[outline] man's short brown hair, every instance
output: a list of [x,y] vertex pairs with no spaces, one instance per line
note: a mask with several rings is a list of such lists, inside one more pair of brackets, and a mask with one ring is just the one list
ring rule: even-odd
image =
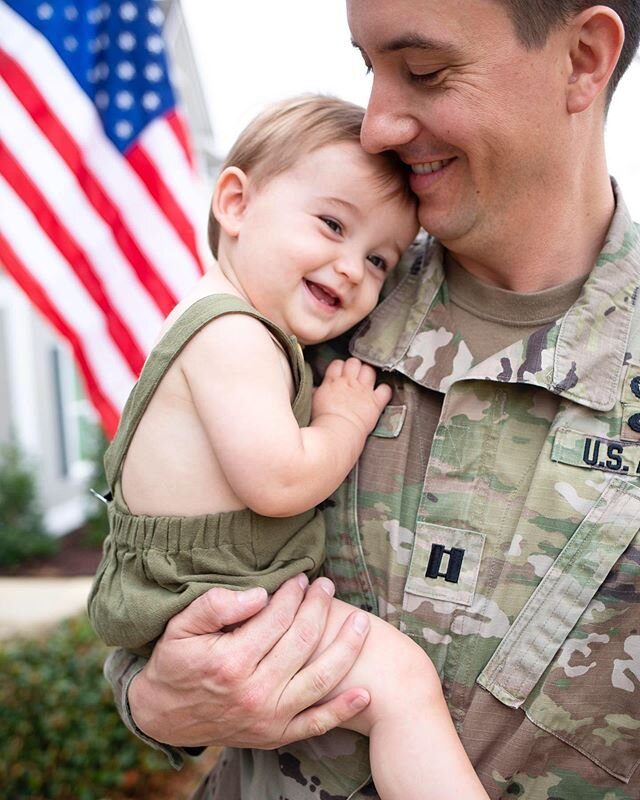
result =
[[538,48],[544,45],[551,30],[557,26],[566,24],[571,18],[588,8],[598,5],[603,5],[612,9],[619,15],[625,30],[625,41],[618,62],[607,87],[607,99],[610,101],[620,79],[632,61],[640,41],[640,0],[604,0],[600,3],[595,3],[591,0],[496,0],[508,11],[519,39],[524,46],[530,48]]
[[[335,97],[323,95],[304,95],[275,104],[256,117],[242,132],[229,153],[221,169],[233,166],[245,172],[256,186],[260,186],[289,168],[302,156],[327,145],[345,142],[360,143],[360,132],[365,111],[362,107]],[[380,161],[380,182],[381,198],[397,195],[412,204],[416,202],[415,196],[411,193],[402,163],[394,153],[388,151],[374,157]],[[208,239],[211,252],[217,257],[220,232],[219,224],[210,209],[208,224]]]

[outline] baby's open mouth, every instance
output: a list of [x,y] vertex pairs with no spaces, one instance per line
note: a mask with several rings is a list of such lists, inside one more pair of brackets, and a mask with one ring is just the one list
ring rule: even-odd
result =
[[338,307],[340,304],[340,298],[329,289],[321,285],[305,279],[304,282],[306,286],[313,296],[320,302],[331,307]]

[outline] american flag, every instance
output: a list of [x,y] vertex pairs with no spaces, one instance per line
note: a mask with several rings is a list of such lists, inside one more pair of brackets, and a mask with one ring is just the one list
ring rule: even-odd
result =
[[114,435],[121,410],[165,316],[202,272],[194,231],[196,180],[188,139],[169,78],[163,35],[163,12],[154,0],[107,2],[103,0],[0,0],[0,263],[71,346],[91,400],[108,435]]

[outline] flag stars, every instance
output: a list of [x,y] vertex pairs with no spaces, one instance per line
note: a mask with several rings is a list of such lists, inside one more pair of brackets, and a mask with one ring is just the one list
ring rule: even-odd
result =
[[154,92],[146,92],[143,96],[142,102],[144,108],[148,111],[154,111],[159,107],[160,103],[160,98],[158,94]]
[[107,92],[103,90],[98,90],[95,95],[95,103],[97,107],[101,110],[105,110],[109,105],[109,96]]
[[164,15],[162,11],[159,7],[154,5],[150,8],[148,12],[147,17],[150,23],[158,27],[162,26],[164,19]]
[[45,20],[49,20],[53,15],[53,7],[48,3],[43,3],[38,6],[37,10],[37,14],[40,19]]
[[150,63],[145,66],[144,73],[146,79],[152,82],[159,82],[164,76],[164,72],[162,68],[159,64],[154,63]]
[[64,15],[67,20],[71,21],[75,21],[78,16],[78,8],[74,5],[69,5],[64,10]]
[[63,42],[65,49],[71,52],[75,51],[78,46],[78,41],[73,35],[65,37]]
[[89,80],[92,82],[104,81],[108,78],[109,74],[109,67],[107,63],[103,61],[99,61],[94,67],[93,70],[89,70]]
[[92,25],[97,25],[103,21],[103,13],[101,7],[95,7],[87,11],[87,18],[88,22]]
[[133,131],[133,127],[129,121],[123,120],[119,120],[115,125],[115,132],[117,137],[121,139],[126,139],[132,135]]
[[109,45],[109,37],[107,33],[102,33],[95,38],[89,41],[88,46],[89,52],[93,54],[100,52],[107,49]]
[[117,64],[116,70],[118,77],[122,80],[131,80],[135,75],[136,71],[135,67],[133,63],[129,61],[123,61]]
[[134,104],[134,100],[133,96],[130,92],[126,91],[120,91],[116,93],[115,102],[117,107],[123,110],[127,110],[131,108]]
[[148,51],[156,54],[162,52],[164,48],[164,44],[163,40],[161,36],[157,34],[153,34],[148,36],[146,40],[146,46]]
[[136,38],[131,32],[125,31],[118,36],[118,44],[121,49],[128,52],[132,51],[136,45]]
[[138,15],[138,10],[136,6],[133,2],[125,2],[120,6],[119,13],[121,18],[126,21],[131,21],[135,20]]

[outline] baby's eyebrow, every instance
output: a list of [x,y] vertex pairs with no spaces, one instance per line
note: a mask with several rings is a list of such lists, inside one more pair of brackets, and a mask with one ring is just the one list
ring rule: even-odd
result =
[[358,206],[342,198],[335,196],[328,196],[321,198],[326,202],[342,207],[349,211],[353,214],[360,216],[362,215]]

